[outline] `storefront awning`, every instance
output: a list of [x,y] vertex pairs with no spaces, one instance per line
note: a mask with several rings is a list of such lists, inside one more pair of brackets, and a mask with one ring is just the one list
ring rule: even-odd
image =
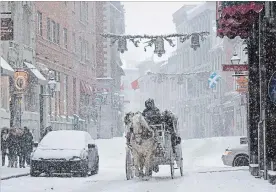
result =
[[1,69],[1,75],[4,75],[2,76],[7,75],[12,76],[14,75],[14,71],[13,69],[4,58],[1,57],[1,61],[0,65]]
[[37,79],[39,84],[44,85],[48,83],[47,80],[39,71],[33,64],[26,62],[24,62],[24,64],[32,73]]
[[224,1],[226,2],[217,3],[222,5],[223,6],[218,5],[217,8],[217,35],[222,38],[226,36],[231,39],[236,38],[234,37],[239,36],[243,39],[246,39],[250,35],[252,27],[254,23],[258,18],[259,14],[263,9],[264,5],[260,2],[238,2]]

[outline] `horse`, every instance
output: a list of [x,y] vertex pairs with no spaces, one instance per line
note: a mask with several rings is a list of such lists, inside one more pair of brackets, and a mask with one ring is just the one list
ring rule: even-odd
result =
[[[132,123],[131,128],[132,126],[132,131],[130,139],[130,143],[132,147],[134,162],[135,170],[136,168],[135,176],[147,180],[151,177],[152,173],[151,171],[153,158],[155,151],[157,147],[157,144],[154,138],[154,132],[150,127],[143,116],[141,112],[136,112],[132,117]],[[145,173],[144,171],[145,168]]]

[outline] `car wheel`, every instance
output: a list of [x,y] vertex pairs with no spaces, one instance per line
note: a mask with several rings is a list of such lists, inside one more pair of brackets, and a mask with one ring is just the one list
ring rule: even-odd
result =
[[244,166],[249,166],[249,157],[246,155],[238,155],[234,158],[233,162],[233,166],[235,167]]
[[98,174],[99,170],[99,157],[97,157],[97,162],[94,172],[92,173],[97,174]]
[[35,171],[31,166],[30,171],[30,176],[33,177],[37,177],[42,173]]
[[80,172],[81,177],[87,177],[88,175],[88,162],[86,162],[83,168],[81,174]]

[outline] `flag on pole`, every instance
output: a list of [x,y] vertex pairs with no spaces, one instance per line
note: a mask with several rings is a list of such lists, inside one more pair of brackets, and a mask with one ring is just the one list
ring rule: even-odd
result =
[[219,75],[215,72],[213,72],[209,78],[208,80],[209,86],[209,88],[214,88],[216,85],[220,77],[220,75]]
[[132,89],[137,90],[135,89],[139,89],[138,79],[137,79],[131,83],[131,85]]

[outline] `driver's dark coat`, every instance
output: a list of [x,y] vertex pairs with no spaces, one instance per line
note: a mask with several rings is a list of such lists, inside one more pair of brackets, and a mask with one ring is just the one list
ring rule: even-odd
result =
[[148,123],[148,124],[152,125],[156,124],[160,124],[161,122],[161,115],[160,110],[156,107],[152,107],[154,108],[146,108],[143,112],[142,114],[145,118]]

